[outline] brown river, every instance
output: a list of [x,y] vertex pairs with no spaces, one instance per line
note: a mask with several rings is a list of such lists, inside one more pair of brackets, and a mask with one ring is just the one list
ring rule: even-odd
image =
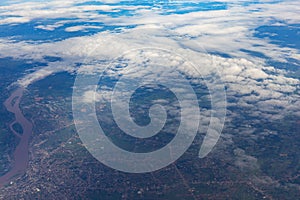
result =
[[[24,88],[19,88],[11,94],[11,95],[4,103],[4,105],[8,111],[14,114],[15,118],[15,119],[10,125],[11,132],[17,136],[20,140],[14,152],[13,157],[13,165],[11,169],[7,173],[0,177],[0,187],[10,182],[12,178],[25,172],[26,169],[28,165],[29,159],[29,149],[28,151],[29,140],[32,134],[32,132],[33,126],[31,122],[25,118],[20,108],[20,102],[23,95]],[[18,123],[22,126],[23,132],[22,134],[17,133],[13,128],[13,124],[16,124],[14,123]]]

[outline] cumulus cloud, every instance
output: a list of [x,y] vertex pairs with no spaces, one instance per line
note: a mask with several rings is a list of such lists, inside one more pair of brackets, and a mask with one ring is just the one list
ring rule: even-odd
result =
[[[22,2],[17,4],[0,7],[1,13],[0,24],[10,24],[23,23],[42,18],[47,19],[63,18],[68,20],[59,20],[54,23],[38,25],[34,28],[52,31],[71,22],[101,22],[104,26],[108,25],[125,26],[136,26],[135,28],[125,29],[117,32],[113,31],[106,31],[88,36],[70,38],[62,41],[35,44],[31,42],[15,41],[8,39],[0,39],[0,57],[6,57],[23,58],[43,61],[44,56],[60,56],[63,61],[48,64],[48,66],[38,69],[32,73],[24,76],[18,81],[19,85],[26,87],[34,82],[59,71],[77,71],[76,62],[85,64],[76,72],[89,74],[102,71],[107,68],[112,61],[129,50],[147,47],[165,49],[177,55],[171,61],[162,57],[154,62],[160,65],[165,65],[171,62],[177,63],[178,69],[188,76],[196,79],[202,76],[208,79],[219,72],[221,80],[227,88],[227,97],[233,101],[228,103],[229,109],[236,107],[245,109],[249,111],[249,115],[262,117],[269,120],[279,119],[290,113],[299,115],[300,102],[299,93],[299,79],[288,77],[287,71],[278,69],[265,63],[270,59],[286,63],[291,58],[299,60],[299,49],[287,47],[282,47],[272,43],[268,39],[254,37],[254,29],[262,25],[276,25],[284,26],[290,23],[299,23],[299,17],[294,13],[299,13],[300,3],[291,1],[284,3],[269,4],[268,1],[260,1],[259,3],[242,6],[236,1],[224,0],[228,5],[227,10],[193,11],[180,14],[165,14],[167,7],[159,10],[140,5],[122,6],[113,4],[89,6],[85,5],[73,6],[77,3],[83,3],[86,1],[68,1],[52,1],[45,3],[37,4],[33,2]],[[68,27],[64,31],[84,31],[95,26],[81,24]],[[123,11],[133,11],[134,15],[121,15],[113,18],[109,13]],[[244,51],[242,49],[260,53],[266,57],[259,58]],[[193,65],[178,62],[180,55]],[[138,61],[140,55],[133,55],[127,59]],[[87,93],[84,97],[85,101],[91,101],[91,94]],[[216,55],[212,53],[226,53],[230,58]],[[229,117],[237,117],[234,112],[229,112]],[[220,87],[216,80],[212,85]],[[273,21],[282,21],[279,25]],[[146,74],[134,74],[138,77]],[[99,98],[105,97],[103,92]],[[8,15],[17,17],[3,17]]]
[[234,150],[235,158],[235,165],[242,169],[243,170],[247,171],[251,170],[255,170],[259,169],[259,164],[258,166],[257,159],[255,157],[248,155],[247,155],[243,149],[238,148]]
[[71,26],[73,27],[68,27],[64,30],[67,32],[72,32],[85,31],[87,29],[100,29],[103,27],[99,26]]
[[[37,60],[42,60],[45,55],[55,56],[59,55],[64,58],[64,62],[57,62],[46,68],[43,68],[22,78],[18,83],[26,87],[29,84],[52,73],[66,70],[65,66],[75,69],[75,63],[87,63],[78,70],[79,73],[87,73],[100,72],[109,66],[110,62],[129,50],[148,47],[155,48],[164,48],[175,54],[173,62],[160,56],[154,62],[160,65],[168,65],[172,62],[177,65],[179,70],[191,77],[212,77],[217,72],[221,75],[221,79],[227,87],[227,95],[238,99],[238,106],[247,108],[258,109],[264,112],[268,112],[272,110],[279,113],[283,111],[288,112],[293,111],[295,112],[299,109],[289,106],[290,102],[294,99],[296,105],[299,101],[299,96],[296,92],[299,87],[299,80],[285,75],[285,71],[275,69],[274,67],[265,65],[261,60],[255,62],[242,58],[226,58],[197,51],[187,45],[182,49],[182,42],[177,40],[176,36],[169,35],[174,33],[166,30],[147,28],[145,29],[133,29],[118,33],[112,33],[108,32],[85,37],[73,38],[58,42],[39,44],[13,43],[6,41],[2,42],[0,48],[7,49],[1,52],[2,54],[9,53],[18,58],[24,57],[24,53],[29,58]],[[137,63],[139,58],[145,59],[145,58],[154,55],[143,55],[143,58],[139,55],[131,54],[132,58],[127,55],[127,59],[131,59],[132,64]],[[180,62],[180,55],[193,65],[184,64]],[[139,71],[131,67],[123,70],[132,70],[133,73]],[[257,108],[253,103],[261,102]],[[135,76],[138,77],[144,75],[136,73]],[[272,99],[276,99],[278,104],[275,103]]]

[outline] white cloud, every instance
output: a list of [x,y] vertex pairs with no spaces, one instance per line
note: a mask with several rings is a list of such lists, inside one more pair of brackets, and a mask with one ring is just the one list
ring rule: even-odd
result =
[[64,30],[67,32],[75,32],[82,31],[86,31],[86,29],[100,29],[104,27],[98,26],[71,26],[73,27],[68,27]]
[[252,170],[257,170],[259,167],[257,160],[255,157],[248,155],[247,155],[243,149],[238,148],[234,150],[235,157],[236,159],[234,164],[243,170],[247,171]]
[[[192,62],[196,67],[183,67],[179,69],[192,77],[199,77],[199,69],[203,76],[210,76],[217,71],[222,75],[221,79],[228,88],[227,96],[237,99],[238,103],[229,105],[242,107],[253,110],[253,115],[260,115],[270,119],[275,119],[289,112],[299,113],[299,93],[295,92],[300,83],[298,79],[287,77],[286,71],[276,69],[271,66],[267,66],[264,58],[258,58],[240,50],[244,49],[261,53],[277,61],[286,62],[288,58],[299,59],[299,50],[276,45],[267,40],[254,37],[254,29],[262,25],[279,25],[273,22],[275,18],[286,23],[292,23],[299,22],[299,18],[295,13],[299,12],[300,2],[291,2],[272,4],[251,4],[245,7],[239,6],[236,1],[225,1],[230,3],[228,10],[191,12],[183,14],[160,15],[165,10],[154,10],[146,6],[119,6],[115,5],[81,6],[75,7],[74,4],[85,1],[53,1],[39,4],[31,2],[20,3],[16,5],[0,7],[3,15],[11,15],[20,17],[5,17],[0,20],[0,24],[23,23],[35,19],[77,18],[72,22],[100,22],[106,25],[137,25],[137,28],[125,29],[119,33],[114,33],[107,31],[90,36],[72,38],[57,42],[38,44],[12,41],[5,39],[0,40],[0,57],[26,58],[41,61],[45,55],[63,57],[63,62],[57,62],[23,77],[18,83],[24,87],[55,72],[67,70],[71,71],[75,69],[75,63],[85,62],[85,64],[97,63],[101,60],[101,66],[86,65],[80,69],[82,74],[95,71],[94,66],[100,71],[107,67],[109,62],[129,50],[139,48],[151,47],[164,48],[174,52]],[[68,19],[49,24],[42,24],[35,27],[37,28],[54,31],[58,28],[73,21]],[[131,16],[122,16],[115,18],[105,14],[100,14],[96,11],[117,12],[121,10],[130,10],[138,14]],[[101,28],[96,26],[82,25],[75,25],[66,29],[66,31],[84,31],[89,28]],[[233,57],[229,58],[206,54],[212,52],[225,53]],[[161,59],[156,62],[161,65],[170,63],[170,60]],[[270,111],[274,113],[271,117]]]

